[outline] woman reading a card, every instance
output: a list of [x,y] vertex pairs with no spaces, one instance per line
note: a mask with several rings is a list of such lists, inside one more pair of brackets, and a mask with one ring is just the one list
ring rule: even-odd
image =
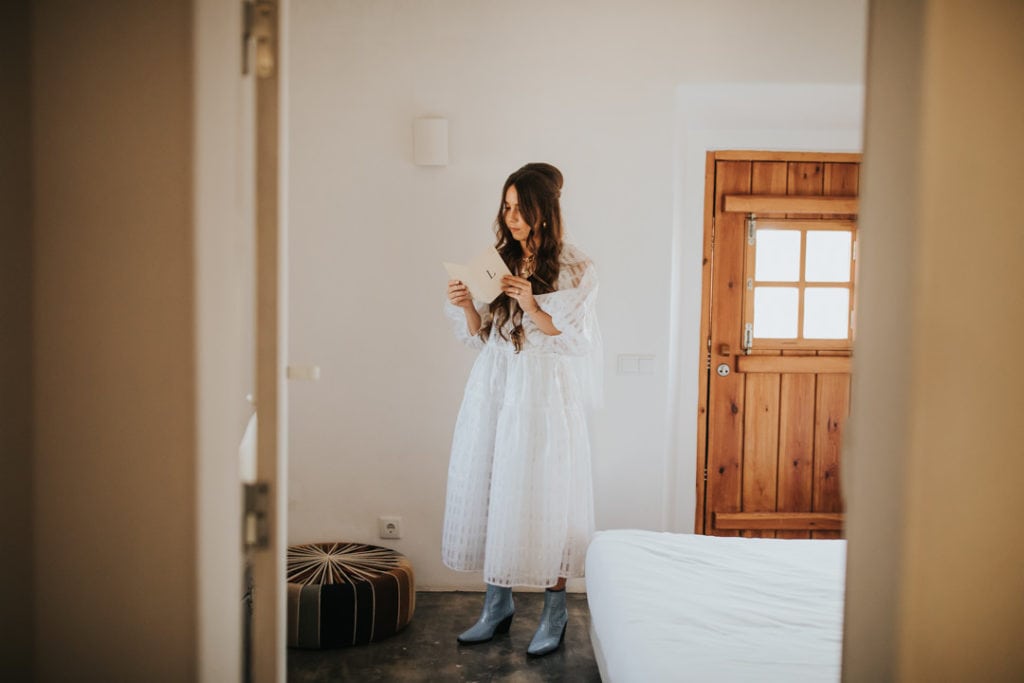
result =
[[512,586],[547,588],[540,623],[526,652],[542,656],[560,647],[568,618],[565,596],[565,579],[583,576],[585,553],[594,527],[590,457],[586,410],[598,402],[601,356],[595,306],[598,282],[593,262],[576,247],[564,242],[560,203],[562,174],[549,164],[529,164],[511,174],[504,184],[496,223],[496,249],[512,273],[502,279],[501,294],[490,303],[476,301],[461,281],[449,280],[446,313],[454,321],[456,337],[480,351],[469,377],[455,428],[449,469],[442,551],[444,563],[453,570],[482,571],[487,588],[480,620],[457,638],[462,643],[480,643],[509,630],[514,612]]

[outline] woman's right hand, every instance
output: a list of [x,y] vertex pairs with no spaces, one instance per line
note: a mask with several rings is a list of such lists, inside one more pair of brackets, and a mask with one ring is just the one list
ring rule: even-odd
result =
[[467,286],[460,281],[452,279],[448,283],[448,296],[449,302],[456,306],[466,309],[474,309],[472,297]]

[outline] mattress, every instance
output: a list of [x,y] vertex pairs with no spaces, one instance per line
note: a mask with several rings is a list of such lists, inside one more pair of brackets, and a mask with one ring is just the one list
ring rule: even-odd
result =
[[839,681],[840,675],[846,544],[844,540],[809,540],[730,538],[633,530],[612,530],[595,533],[586,560],[587,592],[591,615],[591,637],[602,678],[607,683],[655,683],[665,681],[785,681]]

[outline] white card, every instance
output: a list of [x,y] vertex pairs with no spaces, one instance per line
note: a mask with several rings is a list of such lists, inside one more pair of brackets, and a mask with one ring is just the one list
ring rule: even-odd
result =
[[472,259],[469,264],[465,265],[447,262],[443,263],[451,279],[459,280],[467,286],[473,298],[485,303],[490,303],[501,294],[501,281],[503,276],[512,274],[493,245]]

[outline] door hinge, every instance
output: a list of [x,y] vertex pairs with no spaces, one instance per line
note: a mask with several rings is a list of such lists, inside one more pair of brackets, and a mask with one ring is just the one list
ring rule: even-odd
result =
[[270,542],[269,531],[269,484],[264,481],[244,485],[244,521],[243,528],[245,549],[264,549],[268,547]]
[[249,47],[253,29],[254,17],[254,2],[251,0],[243,0],[242,5],[242,76],[248,75],[249,71],[249,59],[250,51]]
[[744,329],[743,346],[745,353],[749,355],[752,348],[753,332],[752,323],[746,323]]
[[244,0],[242,4],[243,19],[242,46],[242,75],[249,75],[250,41],[255,37],[256,73],[259,78],[267,78],[275,75],[275,59],[274,50],[276,18],[275,3],[255,0]]
[[750,214],[747,220],[747,237],[748,245],[754,245],[756,240],[756,219],[754,215]]

